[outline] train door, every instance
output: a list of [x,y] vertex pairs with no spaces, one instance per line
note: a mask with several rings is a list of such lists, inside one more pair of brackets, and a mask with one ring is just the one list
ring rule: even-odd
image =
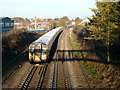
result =
[[42,55],[41,59],[44,60],[48,59],[47,58],[46,51],[46,45],[42,45]]

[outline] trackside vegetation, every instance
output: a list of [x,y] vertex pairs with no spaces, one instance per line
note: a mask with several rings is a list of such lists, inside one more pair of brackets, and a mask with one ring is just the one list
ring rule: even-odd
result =
[[[20,30],[13,29],[15,30],[12,30],[6,33],[3,33],[2,38],[2,69],[3,75],[5,74],[15,66],[21,62],[27,61],[28,59],[28,48],[30,43],[31,43],[42,35],[43,33],[40,34],[28,32],[24,29],[18,29]],[[26,55],[26,60],[25,57],[25,53]]]
[[82,63],[88,74],[88,76],[92,82],[93,87],[100,88],[115,88],[119,89],[120,87],[120,46],[120,1],[118,2],[104,2],[100,1],[102,2],[96,2],[97,9],[90,9],[96,14],[92,16],[93,18],[89,20],[91,21],[90,25],[84,26],[80,25],[76,25],[72,27],[75,29],[73,29],[71,37],[71,42],[74,49],[75,50],[79,50],[79,52],[76,52],[77,57],[80,62],[81,63]]
[[94,39],[98,40],[103,39],[107,48],[107,61],[110,62],[111,60],[110,53],[110,49],[115,43],[117,44],[119,42],[120,38],[119,39],[120,35],[120,1],[118,2],[98,2],[96,3],[97,9],[91,9],[94,13],[96,15],[91,16],[93,17],[92,22],[90,26],[88,26],[90,31],[92,31],[91,35],[95,36],[94,37]]
[[[88,36],[89,36],[88,32],[86,28],[87,27],[80,28],[83,26],[79,27],[81,26],[77,26],[76,25],[77,29],[74,29],[72,33],[71,40],[72,45],[74,50],[79,50],[76,54],[77,60],[79,60],[83,65],[88,74],[88,76],[92,82],[93,87],[100,88],[119,88],[120,86],[120,77],[119,79],[120,75],[120,67],[118,62],[120,59],[118,55],[119,55],[118,51],[116,50],[120,50],[116,45],[112,47],[111,48],[112,54],[114,51],[114,54],[110,56],[112,57],[111,60],[114,63],[108,63],[107,60],[106,50],[106,46],[102,40],[87,39],[83,39]],[[84,30],[84,34],[82,33]],[[115,58],[116,56],[117,60]],[[118,48],[115,48],[116,47]]]

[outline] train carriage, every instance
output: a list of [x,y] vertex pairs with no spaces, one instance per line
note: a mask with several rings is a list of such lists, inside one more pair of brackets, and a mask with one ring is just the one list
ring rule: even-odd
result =
[[62,27],[57,27],[59,28],[56,28],[50,31],[39,38],[35,41],[29,45],[29,58],[30,62],[37,62],[46,61],[49,57],[50,50],[52,46],[52,44],[56,38],[58,34],[59,34],[62,29]]

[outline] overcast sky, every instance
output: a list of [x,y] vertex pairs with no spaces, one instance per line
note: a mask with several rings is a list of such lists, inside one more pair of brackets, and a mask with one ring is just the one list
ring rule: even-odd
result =
[[68,16],[69,19],[75,19],[76,17],[80,17],[82,19],[86,17],[90,17],[93,13],[90,9],[91,8],[96,8],[95,2],[96,4],[95,0],[1,0],[0,3],[1,3],[0,8],[1,8],[0,12],[3,12],[1,13],[0,14],[0,16],[17,17],[30,18],[34,18],[36,16],[39,18],[58,18],[56,17],[60,18],[64,16]]

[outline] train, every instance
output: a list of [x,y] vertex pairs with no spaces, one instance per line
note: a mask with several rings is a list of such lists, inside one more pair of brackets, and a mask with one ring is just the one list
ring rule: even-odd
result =
[[58,35],[62,30],[62,27],[58,27],[46,33],[36,40],[29,45],[29,59],[30,63],[39,62],[45,61],[45,63],[47,59],[48,60],[50,56],[48,55],[50,55],[50,51],[53,43]]

